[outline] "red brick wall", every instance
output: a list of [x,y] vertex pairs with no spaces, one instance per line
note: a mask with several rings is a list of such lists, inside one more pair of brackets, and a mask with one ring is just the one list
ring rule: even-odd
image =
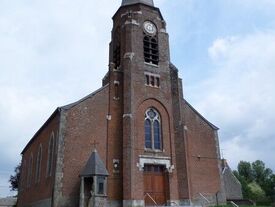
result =
[[[59,120],[59,115],[57,112],[55,115],[43,128],[34,138],[31,144],[27,147],[22,156],[22,163],[26,163],[22,170],[21,185],[19,193],[18,202],[18,207],[29,203],[36,202],[40,200],[48,199],[52,196],[54,180],[57,146],[56,146],[58,134]],[[55,141],[55,146],[52,172],[50,177],[47,176],[48,153],[49,141],[51,137],[52,133],[54,133]],[[42,145],[42,154],[41,169],[40,180],[37,184],[35,180],[37,156],[40,144]],[[30,157],[33,153],[33,162],[31,184],[28,188],[27,184],[27,179]]]
[[185,130],[185,134],[187,142],[188,153],[188,164],[189,180],[191,184],[190,188],[192,197],[197,199],[199,192],[206,196],[211,195],[215,195],[220,189],[221,184],[220,183],[219,165],[219,161],[217,153],[217,144],[215,138],[215,130],[205,121],[192,109],[186,104],[184,104],[184,108],[185,124],[187,126],[187,130]]
[[62,183],[63,183],[63,196],[68,197],[79,197],[80,180],[79,176],[81,172],[85,166],[92,152],[93,148],[92,144],[95,139],[99,144],[96,148],[100,156],[104,163],[106,163],[106,148],[107,126],[107,121],[106,116],[108,113],[108,86],[102,90],[91,97],[78,104],[70,109],[66,113],[66,128],[64,140],[65,141],[64,152],[64,167],[63,171],[64,175]]

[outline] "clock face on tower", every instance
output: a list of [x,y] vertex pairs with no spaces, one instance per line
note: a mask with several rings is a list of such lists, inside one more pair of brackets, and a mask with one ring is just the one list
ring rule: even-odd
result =
[[149,21],[145,21],[144,24],[144,28],[145,32],[146,32],[151,35],[155,35],[157,31],[157,29],[155,25],[151,22]]

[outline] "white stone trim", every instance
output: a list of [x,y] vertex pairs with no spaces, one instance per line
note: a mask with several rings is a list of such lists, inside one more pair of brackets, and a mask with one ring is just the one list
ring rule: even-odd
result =
[[123,207],[138,207],[145,206],[144,200],[123,200]]
[[142,11],[138,10],[140,11],[130,11],[132,12],[128,11],[124,13],[122,15],[121,13],[121,18],[125,16],[128,16],[130,12],[130,14],[135,14],[142,15]]
[[155,73],[145,71],[144,74],[147,75],[156,77],[160,78],[160,75]]
[[132,114],[123,114],[123,118],[130,117],[128,118],[132,118]]
[[137,14],[142,15],[143,14],[141,10],[137,11],[133,11],[133,14]]
[[120,85],[120,81],[115,80],[114,83],[116,85]]
[[162,29],[164,28],[160,29],[160,33],[165,33],[166,35],[166,32],[167,34],[166,29]]
[[112,117],[111,115],[106,115],[106,119],[109,121],[111,121]]
[[173,173],[171,172],[175,169],[174,165],[171,165],[171,158],[169,157],[152,156],[145,155],[140,155],[139,158],[139,163],[137,163],[137,167],[138,167],[140,171],[143,171],[144,167],[145,164],[162,165],[164,165],[168,171],[168,172]]
[[129,58],[132,62],[132,60],[135,55],[136,54],[132,52],[128,52],[124,54],[124,59]]
[[151,66],[156,68],[160,68],[158,67],[160,66],[152,63],[144,62],[145,65]]
[[168,205],[169,206],[180,206],[180,201],[178,200],[169,200],[167,201]]
[[113,100],[117,101],[121,99],[118,97],[113,97]]
[[125,23],[125,25],[133,25],[140,26],[140,24],[134,19],[129,20],[131,21],[127,20]]

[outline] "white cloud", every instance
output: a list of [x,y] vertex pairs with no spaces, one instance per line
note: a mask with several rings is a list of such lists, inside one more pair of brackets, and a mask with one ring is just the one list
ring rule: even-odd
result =
[[[206,79],[206,81],[198,85],[194,92],[199,96],[193,95],[199,109],[209,119],[220,125],[220,137],[223,149],[225,147],[225,156],[232,161],[234,168],[240,159],[248,160],[263,159],[271,168],[275,169],[274,159],[269,156],[274,154],[275,142],[275,133],[274,129],[275,117],[275,98],[274,94],[275,88],[275,61],[274,57],[275,51],[275,32],[271,31],[265,31],[243,36],[219,38],[213,42],[208,51],[215,68],[211,77]],[[201,91],[202,87],[204,91]]]
[[92,92],[101,86],[101,79],[108,70],[108,45],[111,36],[112,16],[119,5],[120,1],[101,0],[96,2],[88,0],[71,1],[73,0],[26,1],[14,0],[16,1],[2,0],[0,4],[0,92],[1,96],[0,107],[0,144],[1,148],[0,155],[0,197],[10,193],[8,188],[3,186],[8,186],[7,180],[20,159],[20,153],[30,139],[56,108],[74,101]]
[[228,37],[226,38],[220,38],[215,40],[213,44],[208,50],[209,54],[212,59],[217,60],[223,57],[226,57],[227,53],[229,52],[230,48],[232,45],[236,40],[236,38],[234,37]]

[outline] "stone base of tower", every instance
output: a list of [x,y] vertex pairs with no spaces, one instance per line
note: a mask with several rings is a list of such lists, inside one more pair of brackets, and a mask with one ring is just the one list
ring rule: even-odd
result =
[[123,207],[144,207],[145,205],[144,200],[123,200]]
[[167,201],[167,206],[191,206],[191,203],[189,199],[185,199],[187,200],[173,200]]

